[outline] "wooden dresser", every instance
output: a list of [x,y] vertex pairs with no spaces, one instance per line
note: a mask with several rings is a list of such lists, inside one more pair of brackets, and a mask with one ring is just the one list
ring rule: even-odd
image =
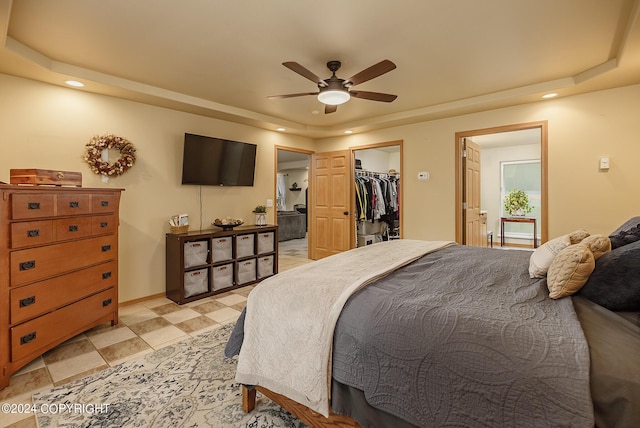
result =
[[97,325],[110,321],[113,326],[118,323],[118,214],[121,189],[103,189],[72,187],[43,187],[0,185],[0,388],[9,385],[11,374],[48,350],[80,333]]

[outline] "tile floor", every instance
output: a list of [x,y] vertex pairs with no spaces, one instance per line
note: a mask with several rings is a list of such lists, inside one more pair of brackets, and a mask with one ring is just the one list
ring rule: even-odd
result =
[[[35,391],[44,390],[93,374],[122,362],[137,358],[145,354],[236,320],[244,307],[249,293],[254,287],[249,286],[183,305],[179,305],[164,297],[158,298],[119,307],[119,324],[113,327],[108,323],[98,326],[67,341],[34,360],[12,376],[10,386],[0,390],[0,403],[31,403],[31,396]],[[307,239],[298,239],[279,243],[278,267],[281,272],[311,261],[307,259]],[[0,427],[36,427],[35,418],[27,414],[10,414],[0,413]]]

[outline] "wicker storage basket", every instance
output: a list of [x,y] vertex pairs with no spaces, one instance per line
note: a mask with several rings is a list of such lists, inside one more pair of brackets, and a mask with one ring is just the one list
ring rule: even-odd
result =
[[178,234],[187,233],[189,229],[189,225],[186,225],[182,226],[170,226],[171,233],[174,234]]

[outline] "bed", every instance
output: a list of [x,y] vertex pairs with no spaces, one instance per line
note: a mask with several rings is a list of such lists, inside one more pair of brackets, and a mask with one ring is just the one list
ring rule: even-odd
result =
[[[227,355],[240,354],[236,379],[243,385],[243,406],[250,411],[258,389],[312,426],[414,427],[419,426],[637,426],[640,421],[640,309],[617,312],[580,295],[550,300],[546,276],[531,278],[531,252],[460,246],[452,243],[399,240],[360,248],[284,272],[255,287],[227,345]],[[593,276],[603,267],[622,252],[616,248],[594,261]],[[623,243],[627,252],[640,261],[640,241]],[[602,285],[588,279],[583,284],[587,297]]]

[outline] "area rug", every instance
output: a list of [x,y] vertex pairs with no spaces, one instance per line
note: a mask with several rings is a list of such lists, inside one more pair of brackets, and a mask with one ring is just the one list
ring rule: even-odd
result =
[[260,395],[255,410],[247,415],[242,409],[240,387],[235,381],[236,361],[224,358],[224,347],[233,328],[230,324],[146,355],[137,360],[123,363],[91,376],[33,395],[34,408],[43,410],[36,413],[38,427],[202,427],[229,428],[249,427],[254,428],[307,427],[302,422],[265,397]]

